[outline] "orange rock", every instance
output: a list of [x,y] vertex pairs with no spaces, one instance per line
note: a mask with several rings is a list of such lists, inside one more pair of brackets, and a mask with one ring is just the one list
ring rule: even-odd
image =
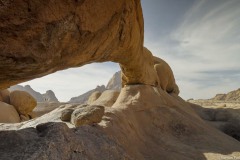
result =
[[18,112],[19,114],[26,115],[31,112],[32,112],[32,110],[36,107],[37,103],[35,99],[28,93],[23,91],[19,91],[17,90],[10,93],[10,104],[14,106]]
[[20,118],[18,113],[14,107],[14,106],[8,104],[3,102],[0,102],[0,123],[16,123],[20,122]]
[[143,52],[143,18],[140,0],[120,0],[116,1],[108,0],[95,1],[97,0],[79,1],[53,0],[42,3],[42,0],[29,1],[29,3],[24,3],[20,0],[8,2],[1,7],[0,15],[1,19],[0,24],[1,29],[0,38],[0,89],[6,88],[15,84],[37,78],[61,70],[72,67],[78,67],[93,62],[97,62],[112,61],[120,64],[124,77],[124,84],[139,84],[156,85],[157,79],[157,75],[153,68],[153,61],[152,56]]

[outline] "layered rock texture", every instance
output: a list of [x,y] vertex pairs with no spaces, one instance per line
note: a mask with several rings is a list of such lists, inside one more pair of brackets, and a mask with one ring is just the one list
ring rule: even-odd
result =
[[13,91],[18,90],[27,92],[36,99],[37,102],[59,102],[57,98],[56,97],[54,92],[50,90],[46,91],[46,93],[42,94],[32,89],[30,85],[23,86],[19,85],[14,85],[16,86],[12,86],[8,89],[11,91]]

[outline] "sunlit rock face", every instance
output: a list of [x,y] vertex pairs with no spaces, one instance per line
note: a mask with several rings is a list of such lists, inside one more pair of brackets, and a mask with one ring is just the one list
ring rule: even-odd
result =
[[[51,112],[32,120],[12,125],[4,124],[0,124],[0,130],[0,159],[47,159],[46,158],[55,160],[62,159],[86,159],[97,160],[101,159],[144,160],[148,159],[155,160],[165,160],[169,159],[186,160],[191,160],[195,159],[204,160],[215,160],[225,156],[232,157],[240,157],[240,146],[238,141],[214,128],[209,125],[205,122],[196,114],[192,108],[192,104],[186,102],[175,94],[169,94],[160,88],[154,87],[147,85],[126,85],[121,91],[116,102],[110,107],[105,107],[104,116],[102,111],[103,106],[93,105],[95,106],[68,104],[62,105]],[[83,120],[88,120],[83,123],[91,123],[96,122],[96,116],[99,123],[87,125],[82,125]],[[60,120],[67,111],[69,115],[63,122]],[[28,148],[28,152],[23,152]]]
[[156,85],[157,81],[157,76],[153,68],[153,60],[152,55],[143,53],[143,19],[140,0],[120,0],[116,1],[108,0],[95,1],[97,0],[79,1],[54,0],[52,1],[32,0],[30,1],[17,0],[13,1],[3,1],[0,7],[0,15],[1,19],[0,24],[0,90],[18,83],[29,80],[49,74],[59,70],[66,69],[70,67],[78,67],[88,63],[110,61],[120,63],[123,73],[125,84],[141,84]]
[[[37,0],[18,0],[12,1],[6,0],[0,2],[0,89],[4,89],[11,85],[46,75],[70,67],[78,67],[88,63],[110,61],[120,63],[122,71],[122,88],[116,100],[110,96],[107,100],[100,97],[95,101],[107,106],[95,107],[80,108],[84,105],[72,104],[65,104],[46,114],[28,121],[12,124],[0,124],[0,140],[0,159],[83,159],[111,159],[164,160],[168,159],[189,160],[196,159],[203,160],[207,159],[212,160],[219,159],[223,156],[240,157],[240,147],[239,142],[205,123],[194,111],[191,106],[178,96],[171,85],[161,85],[161,79],[157,77],[163,73],[158,72],[158,67],[154,69],[154,58],[151,53],[143,51],[143,21],[140,0],[53,0],[49,1]],[[82,126],[82,120],[86,118],[89,122]],[[66,110],[71,111],[65,118],[62,113],[66,114]],[[84,115],[81,115],[80,110],[84,111]],[[62,123],[62,119],[69,120]]]

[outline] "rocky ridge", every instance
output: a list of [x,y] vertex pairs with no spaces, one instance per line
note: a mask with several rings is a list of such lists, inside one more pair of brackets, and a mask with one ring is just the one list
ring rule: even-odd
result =
[[117,71],[119,72],[116,72],[108,82],[106,88],[106,89],[111,90],[115,90],[120,91],[122,87],[121,84],[122,84],[121,81],[121,71]]
[[8,89],[11,91],[13,91],[18,90],[27,92],[35,98],[37,102],[59,102],[55,95],[55,93],[51,90],[46,91],[46,93],[42,94],[32,89],[30,85],[20,86],[22,85],[14,85],[16,86],[12,86]]
[[214,97],[209,100],[220,101],[239,101],[240,103],[240,87],[239,89],[232,91],[226,94],[218,94]]

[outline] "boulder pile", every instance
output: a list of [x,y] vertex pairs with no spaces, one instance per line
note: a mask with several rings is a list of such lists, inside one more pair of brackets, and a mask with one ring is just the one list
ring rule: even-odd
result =
[[96,105],[77,105],[70,108],[64,109],[61,113],[61,115],[60,119],[65,122],[71,122],[71,124],[77,127],[84,125],[93,125],[98,123],[101,122],[102,118],[104,114],[105,108],[104,106]]
[[11,92],[7,89],[0,91],[0,123],[17,123],[31,119],[30,113],[31,113],[33,109],[37,106],[37,103],[35,99],[28,93],[24,91],[15,91]]

